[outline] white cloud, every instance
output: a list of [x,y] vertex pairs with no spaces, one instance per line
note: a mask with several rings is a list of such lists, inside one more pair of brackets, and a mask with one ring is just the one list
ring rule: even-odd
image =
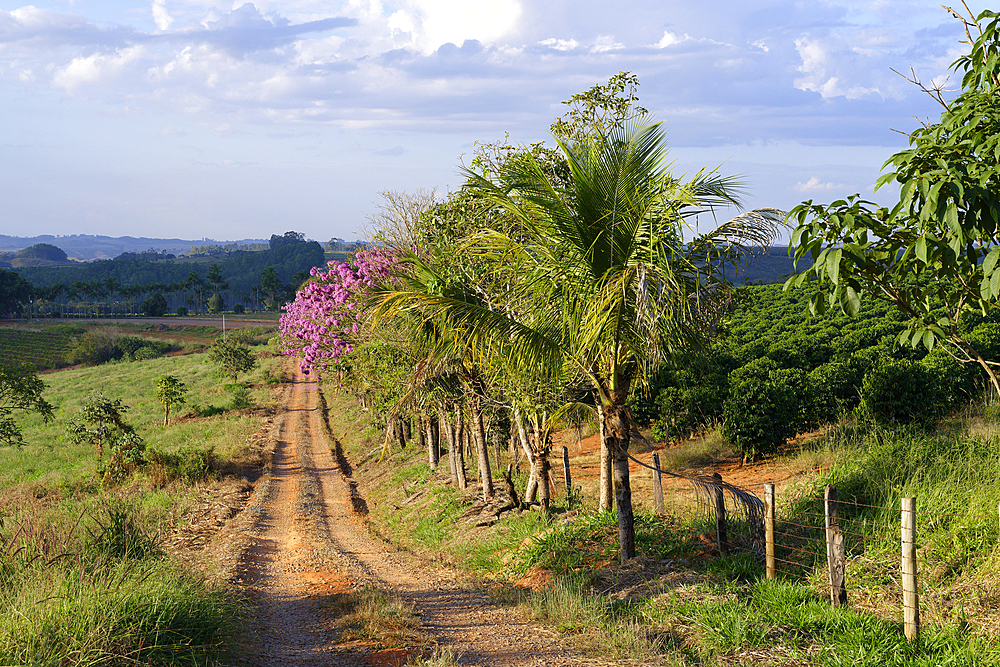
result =
[[106,54],[95,54],[90,56],[74,58],[69,64],[56,70],[52,80],[53,86],[64,90],[71,95],[77,94],[81,87],[110,81],[116,78],[128,67],[139,60],[145,49],[140,46],[134,46]]
[[625,45],[615,41],[614,37],[610,35],[602,35],[597,38],[591,50],[596,53],[603,53],[611,51],[624,49]]
[[399,9],[389,16],[386,22],[388,28],[394,36],[408,35],[408,39],[401,41],[400,46],[411,46],[426,54],[434,53],[440,46],[449,43],[460,45],[467,41],[477,41],[488,45],[494,43],[513,30],[522,12],[519,0],[479,0],[473,3],[466,0],[407,0],[403,9]]
[[549,38],[538,42],[539,45],[546,46],[553,49],[561,51],[567,51],[575,49],[579,47],[579,43],[577,40],[573,39],[566,40],[553,38]]
[[839,190],[840,191],[846,190],[848,186],[844,184],[829,182],[823,182],[816,176],[811,176],[808,181],[796,183],[793,187],[794,191],[805,193],[826,193]]
[[671,31],[667,30],[664,33],[661,39],[657,42],[655,46],[660,49],[665,48],[690,40],[690,36],[686,33],[680,36]]
[[797,70],[806,75],[795,80],[795,86],[801,90],[816,92],[826,99],[842,96],[850,100],[871,96],[882,96],[879,86],[866,86],[847,82],[839,73],[843,71],[845,75],[862,76],[869,68],[863,66],[870,63],[877,51],[853,48],[849,52],[861,57],[859,61],[854,59],[846,63],[842,53],[836,58],[831,53],[831,46],[822,40],[803,37],[795,40],[795,47],[802,61]]
[[168,12],[166,8],[166,0],[152,0],[151,10],[154,21],[158,29],[162,31],[168,30],[173,22],[173,19]]

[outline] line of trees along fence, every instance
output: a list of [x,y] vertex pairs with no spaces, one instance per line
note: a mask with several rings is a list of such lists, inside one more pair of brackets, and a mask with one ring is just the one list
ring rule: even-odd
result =
[[[903,497],[898,508],[871,506],[839,499],[835,485],[825,486],[820,512],[811,512],[808,508],[819,503],[819,499],[799,498],[787,514],[798,520],[779,518],[775,484],[764,484],[759,491],[762,498],[723,480],[717,472],[711,477],[690,477],[662,470],[658,453],[653,452],[650,464],[639,463],[652,471],[653,504],[657,514],[665,515],[662,476],[667,475],[695,485],[701,514],[711,518],[720,555],[746,551],[761,562],[767,579],[791,578],[809,582],[816,583],[815,574],[821,570],[832,606],[849,605],[850,569],[860,556],[867,556],[865,566],[884,568],[890,579],[898,582],[898,590],[889,594],[899,596],[905,637],[916,642],[920,633],[920,596],[917,574],[928,566],[919,564],[916,497]],[[465,457],[474,451],[471,434],[459,410],[451,424],[449,420],[396,418],[389,426],[388,439],[402,447],[415,440],[428,452],[428,465],[433,469],[439,465],[442,447],[447,446],[452,484],[464,490],[470,486],[465,479]],[[512,429],[505,482],[513,507],[537,503],[544,507],[558,489],[549,469],[540,475],[535,489],[526,489],[520,500],[511,478],[512,469],[522,458],[522,449],[516,445],[516,429]],[[552,456],[561,462],[567,507],[576,501],[568,446]],[[898,525],[898,578],[886,546],[886,533]],[[880,521],[856,516],[861,508],[898,517],[898,521]],[[496,445],[496,465],[501,470],[503,447]],[[442,426],[447,434],[447,445],[439,438]],[[922,511],[930,520],[934,520],[935,512]]]

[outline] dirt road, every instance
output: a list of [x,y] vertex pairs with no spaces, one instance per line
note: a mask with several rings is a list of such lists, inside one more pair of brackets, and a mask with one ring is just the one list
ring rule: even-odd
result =
[[339,643],[335,611],[330,604],[333,595],[365,581],[394,591],[420,612],[422,630],[439,646],[459,653],[461,664],[499,667],[533,665],[578,665],[586,661],[564,649],[552,632],[527,623],[516,611],[498,606],[452,571],[429,567],[408,553],[395,551],[370,536],[352,507],[349,484],[339,469],[323,427],[316,383],[296,370],[294,382],[287,386],[286,410],[280,423],[270,479],[259,484],[245,511],[260,513],[242,567],[244,584],[259,603],[259,636],[250,643],[258,645],[252,664],[261,667],[339,665],[404,665],[405,655],[365,652]]

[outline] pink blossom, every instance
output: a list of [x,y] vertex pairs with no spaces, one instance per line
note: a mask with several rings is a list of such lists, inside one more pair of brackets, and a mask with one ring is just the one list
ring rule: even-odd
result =
[[327,268],[315,267],[310,270],[311,279],[297,292],[295,300],[283,306],[284,313],[280,319],[280,328],[283,353],[301,355],[300,369],[307,374],[313,369],[322,368],[340,357],[353,351],[357,335],[362,329],[363,312],[357,306],[367,291],[389,276],[397,260],[397,254],[386,248],[373,248],[356,253],[353,266],[344,262],[332,261],[327,264]]

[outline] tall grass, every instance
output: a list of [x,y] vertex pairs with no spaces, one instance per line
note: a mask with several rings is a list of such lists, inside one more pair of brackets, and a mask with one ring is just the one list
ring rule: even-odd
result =
[[[210,477],[253,467],[256,449],[248,444],[266,425],[267,417],[244,410],[211,419],[178,415],[167,428],[162,426],[162,407],[154,398],[154,381],[161,375],[175,375],[188,386],[187,404],[230,401],[220,379],[201,354],[64,371],[44,376],[46,399],[56,406],[56,420],[49,425],[32,415],[18,416],[25,429],[25,446],[0,450],[0,664],[64,665],[215,664],[226,659],[226,648],[233,645],[241,606],[228,591],[169,559],[159,547],[159,539],[198,497]],[[93,452],[88,446],[72,444],[64,435],[65,424],[93,391],[120,399],[131,408],[125,416],[147,443],[148,464],[117,488],[105,488],[93,473]],[[266,359],[249,380],[253,403],[266,407],[275,403],[275,389],[265,382],[280,367],[281,359]],[[221,479],[218,483],[232,486],[242,481]]]
[[864,558],[856,559],[870,567],[892,568],[899,551],[900,498],[915,497],[917,501],[921,565],[926,585],[939,584],[960,577],[985,576],[998,563],[997,545],[1000,538],[996,514],[1000,493],[995,481],[1000,478],[1000,436],[982,428],[982,422],[958,423],[931,433],[910,429],[874,429],[866,431],[843,427],[832,432],[825,446],[841,451],[840,463],[825,475],[817,478],[810,494],[793,505],[787,518],[798,523],[819,525],[822,508],[822,485],[833,484],[837,487],[841,518],[852,531],[864,533]]
[[59,665],[178,664],[200,665],[224,657],[223,649],[238,616],[238,604],[229,594],[164,559],[155,538],[147,532],[133,509],[108,505],[92,516],[81,516],[71,522],[64,516],[35,511],[6,519],[0,544],[0,662],[7,664]]

